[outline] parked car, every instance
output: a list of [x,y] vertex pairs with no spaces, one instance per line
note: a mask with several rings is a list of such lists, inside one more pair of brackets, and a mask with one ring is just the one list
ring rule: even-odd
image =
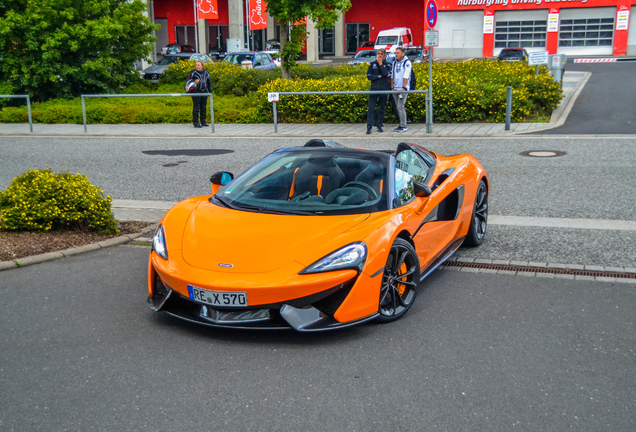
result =
[[238,53],[228,53],[223,61],[245,67],[266,70],[272,70],[276,68],[276,63],[270,54],[265,52],[242,52]]
[[162,48],[162,55],[172,54],[185,53],[196,53],[196,49],[193,47],[189,45],[183,44],[178,44],[174,43],[176,44],[170,44],[167,46]]
[[280,41],[275,39],[271,39],[266,42],[266,50],[269,51],[279,51],[280,49]]
[[509,61],[507,62],[516,61],[526,61],[528,58],[528,54],[525,48],[519,47],[508,47],[510,48],[505,48],[501,50],[497,57],[497,61]]
[[[373,320],[386,323],[398,320],[408,312],[421,288],[421,282],[447,260],[461,246],[480,246],[486,236],[488,211],[488,179],[486,171],[474,157],[466,154],[444,157],[414,144],[400,143],[393,152],[348,148],[313,140],[302,147],[283,148],[270,154],[236,178],[230,172],[216,172],[211,176],[212,194],[189,198],[176,204],[162,219],[154,234],[148,267],[148,305],[152,310],[203,325],[240,329],[293,329],[303,332],[333,330]],[[438,281],[450,276],[437,274]]]
[[187,53],[180,53],[178,54],[170,54],[165,56],[154,65],[147,68],[141,73],[142,78],[154,83],[157,83],[164,71],[170,64],[183,60],[200,60],[204,62],[208,62],[213,63],[213,60],[208,55],[197,53],[193,54]]
[[405,47],[405,54],[412,62],[416,64],[421,62],[428,61],[428,50],[421,46],[416,46],[412,47]]
[[360,51],[352,58],[346,63],[349,65],[357,65],[363,63],[370,63],[376,59],[377,53],[378,51],[374,49],[371,49]]
[[363,42],[357,50],[357,52],[374,49],[375,43],[376,42],[366,41],[368,42]]
[[263,52],[270,54],[273,60],[277,67],[282,67],[281,59],[277,55],[281,52],[278,50],[265,50],[267,51],[263,51]]
[[212,57],[216,57],[217,60],[223,60],[228,52],[224,49],[218,49],[218,47],[210,47],[209,54]]

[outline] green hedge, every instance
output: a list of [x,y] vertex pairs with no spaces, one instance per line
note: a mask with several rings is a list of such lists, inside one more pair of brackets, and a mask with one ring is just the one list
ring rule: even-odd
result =
[[[105,99],[91,98],[85,100],[87,119],[88,124],[141,124],[164,123],[192,123],[192,100],[188,97],[150,97],[148,98],[109,98]],[[57,124],[56,123],[83,124],[81,99],[65,100],[58,100],[32,104],[32,118],[35,123]],[[253,123],[256,112],[256,105],[252,98],[225,96],[214,96],[215,122],[222,123]],[[20,107],[8,107],[0,110],[0,123],[28,123],[28,114],[26,106]],[[173,85],[163,85],[155,87],[156,93],[183,93],[183,89],[179,86]],[[126,93],[149,93],[147,87],[128,88]]]
[[[513,121],[544,119],[556,108],[562,96],[559,84],[552,79],[545,68],[541,67],[539,76],[535,76],[535,69],[520,62],[510,63],[487,61],[434,64],[433,74],[435,122],[503,122],[505,118],[506,86],[512,86],[514,90],[512,112]],[[280,78],[280,70],[270,71],[250,70],[226,63],[208,65],[214,85],[215,122],[224,123],[272,123],[272,104],[267,102],[267,92],[297,91],[369,90],[369,82],[365,77],[367,65],[326,67],[316,68],[304,65],[295,68],[293,74],[297,78],[288,81]],[[86,99],[87,117],[88,123],[187,123],[191,121],[192,101],[188,97],[175,98],[128,98]],[[279,121],[294,123],[366,123],[367,96],[322,96],[283,96],[278,104]],[[32,105],[33,122],[82,124],[81,99],[69,100],[55,100]],[[168,69],[162,82],[171,81],[175,83],[157,85],[142,81],[125,89],[122,93],[183,93],[184,75],[194,66],[179,61],[180,68]],[[423,95],[410,94],[406,106],[410,121],[421,122],[425,120],[425,100]],[[28,121],[26,106],[1,108],[0,123],[23,123]],[[414,68],[420,90],[428,87],[428,69],[426,64],[415,64]],[[395,121],[391,111],[387,108],[387,122]]]
[[[539,76],[535,76],[535,68],[521,63],[503,63],[487,61],[435,64],[433,68],[433,87],[435,122],[503,122],[505,118],[506,87],[513,86],[513,102],[511,116],[513,121],[549,116],[559,103],[562,93],[558,83],[551,78],[544,67]],[[366,121],[368,96],[317,95],[313,96],[282,96],[277,108],[281,122],[298,123],[362,123]],[[367,66],[349,67],[358,70],[360,74],[337,79],[285,81],[281,79],[272,81],[261,87],[257,93],[260,120],[271,119],[271,104],[267,102],[267,92],[368,90],[369,84],[364,75]],[[411,121],[420,122],[425,120],[425,95],[410,94],[405,107]],[[426,89],[428,81],[428,69],[426,64],[415,64],[414,68],[419,88]]]

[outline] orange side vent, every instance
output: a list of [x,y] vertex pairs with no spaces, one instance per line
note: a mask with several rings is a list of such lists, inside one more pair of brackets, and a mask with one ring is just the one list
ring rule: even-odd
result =
[[380,182],[380,192],[379,190],[380,194],[381,194],[383,190],[383,179],[381,179]]
[[323,179],[323,175],[319,175],[317,181],[317,194],[320,195],[321,193],[322,183]]
[[296,168],[294,172],[291,186],[289,195],[288,200],[293,196],[295,189],[295,175],[299,168]]

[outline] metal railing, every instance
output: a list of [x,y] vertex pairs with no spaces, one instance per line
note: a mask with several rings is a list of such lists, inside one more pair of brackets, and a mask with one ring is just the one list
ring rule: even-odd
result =
[[[390,90],[374,91],[368,90],[370,91],[332,91],[298,92],[277,92],[278,96],[287,95],[355,95],[392,94],[424,94],[427,108],[429,104],[428,90],[422,90],[400,91]],[[273,114],[275,133],[278,133],[277,109],[277,102],[273,100]],[[429,133],[432,133],[432,120],[430,125],[427,123]],[[427,114],[427,121],[429,117]],[[430,116],[431,120],[432,116]]]
[[111,94],[97,95],[93,94],[85,95],[81,95],[82,110],[83,116],[84,132],[87,133],[87,123],[85,103],[85,98],[106,98],[129,97],[189,97],[210,96],[210,111],[211,129],[211,133],[215,133],[215,130],[213,100],[213,93],[196,93],[182,94],[178,93],[176,94]]
[[27,102],[28,118],[29,120],[30,132],[33,132],[33,125],[31,111],[30,96],[28,95],[0,95],[0,98],[9,98],[14,99],[25,98]]

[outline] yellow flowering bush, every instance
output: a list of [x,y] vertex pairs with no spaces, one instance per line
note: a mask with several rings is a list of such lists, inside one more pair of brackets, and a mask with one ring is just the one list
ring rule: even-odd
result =
[[[529,117],[550,115],[560,101],[562,94],[559,84],[550,77],[544,67],[537,77],[534,68],[520,62],[508,63],[484,61],[433,64],[433,97],[435,122],[504,122],[507,86],[513,86],[513,101],[511,115],[513,121],[520,121]],[[280,122],[312,123],[331,122],[362,123],[366,121],[368,96],[312,95],[282,95],[277,107]],[[347,67],[359,74],[319,80],[273,80],[260,87],[257,93],[257,99],[260,106],[259,117],[263,122],[272,121],[272,106],[267,101],[267,92],[369,90],[369,82],[365,76],[367,65]],[[424,121],[427,113],[424,94],[409,94],[406,104],[406,109],[410,119],[415,122]],[[419,89],[428,89],[428,64],[414,64]]]
[[39,170],[32,169],[14,179],[5,191],[0,191],[0,229],[8,231],[36,231],[43,232],[62,229],[78,229],[111,234],[119,232],[117,223],[111,210],[111,196],[103,196],[103,191],[89,182],[87,176],[66,172],[54,173],[51,169]]

